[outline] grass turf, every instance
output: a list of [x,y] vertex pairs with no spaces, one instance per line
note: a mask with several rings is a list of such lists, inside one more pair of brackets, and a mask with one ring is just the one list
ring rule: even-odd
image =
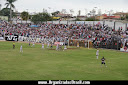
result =
[[[0,80],[128,80],[128,53],[118,52],[120,51],[110,50],[100,49],[100,55],[98,61],[96,58],[96,49],[89,49],[89,50],[85,48],[76,49],[72,49],[64,51],[58,51],[45,49],[41,49],[41,44],[36,44],[35,47],[29,47],[27,43],[20,43],[16,43],[16,49],[12,49],[12,43],[14,42],[0,42]],[[104,55],[106,59],[106,63],[107,67],[103,66],[101,68],[101,60],[100,60]],[[23,53],[20,53],[20,45],[22,44],[23,46]]]

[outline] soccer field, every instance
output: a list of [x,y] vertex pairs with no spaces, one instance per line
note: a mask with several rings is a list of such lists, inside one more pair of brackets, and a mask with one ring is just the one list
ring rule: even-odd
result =
[[[78,48],[80,49],[71,49],[64,51],[60,51],[44,49],[45,50],[41,49],[41,44],[36,44],[35,47],[29,47],[27,43],[20,43],[16,42],[16,48],[14,49],[12,49],[12,43],[14,42],[0,42],[0,80],[128,80],[128,53],[118,52],[120,51],[110,50],[100,49],[100,55],[98,61],[96,58],[96,49]],[[107,67],[104,66],[104,64],[101,68],[101,59],[103,55],[106,59],[106,63]],[[24,53],[20,53],[20,45],[22,44]]]

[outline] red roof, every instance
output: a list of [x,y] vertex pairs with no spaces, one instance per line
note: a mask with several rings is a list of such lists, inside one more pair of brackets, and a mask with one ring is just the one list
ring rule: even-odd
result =
[[109,16],[106,14],[101,15],[105,18],[112,18],[119,19],[121,17],[119,16]]

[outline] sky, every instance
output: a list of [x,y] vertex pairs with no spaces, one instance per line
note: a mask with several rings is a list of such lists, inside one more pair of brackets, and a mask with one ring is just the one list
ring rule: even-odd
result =
[[[34,12],[43,12],[43,8],[46,9],[47,9],[47,11],[51,13],[51,12],[58,11],[56,10],[61,11],[62,9],[66,9],[67,13],[70,13],[70,11],[68,10],[73,9],[74,11],[73,15],[77,15],[79,10],[81,10],[81,15],[84,15],[88,13],[86,12],[90,12],[94,7],[98,7],[95,9],[97,12],[98,14],[98,10],[101,9],[101,12],[104,13],[108,13],[108,11],[113,10],[115,12],[128,12],[128,4],[127,6],[128,0],[17,0],[14,4],[16,8],[17,11],[21,12],[23,11],[27,11],[31,13]],[[5,6],[4,4],[6,3],[6,0],[0,0],[1,5],[2,3],[2,8],[6,7]],[[49,8],[50,6],[50,10]]]

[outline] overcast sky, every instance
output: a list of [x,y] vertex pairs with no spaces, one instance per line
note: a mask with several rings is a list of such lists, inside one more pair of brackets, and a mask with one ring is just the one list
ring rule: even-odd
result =
[[[97,10],[98,12],[98,9],[101,9],[102,13],[104,13],[106,9],[108,11],[110,10],[114,10],[114,12],[121,11],[128,12],[128,7],[127,2],[128,4],[128,0],[16,0],[18,1],[14,3],[16,7],[16,10],[20,11],[18,12],[26,11],[28,9],[29,12],[42,12],[44,7],[46,9],[49,11],[47,12],[52,12],[57,10],[61,11],[62,9],[66,9],[69,14],[70,11],[68,10],[72,9],[75,11],[74,15],[77,15],[78,14],[78,10],[80,10],[83,12],[80,14],[84,15],[85,14],[85,10],[86,8],[88,12],[94,8],[95,7],[97,7],[96,11]],[[4,4],[6,0],[0,0],[1,5],[2,3],[2,8],[5,7]],[[47,8],[50,7],[52,9]]]

